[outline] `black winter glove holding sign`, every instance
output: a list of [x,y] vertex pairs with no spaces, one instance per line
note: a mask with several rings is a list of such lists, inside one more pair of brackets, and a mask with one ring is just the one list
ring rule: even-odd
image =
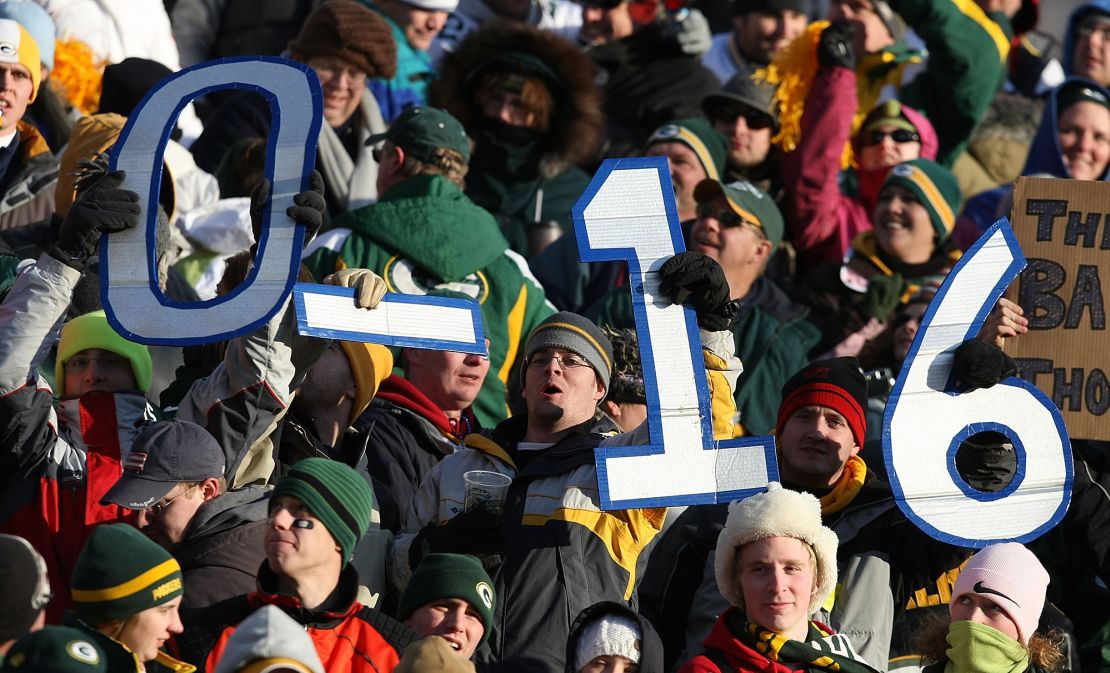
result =
[[719,331],[728,329],[739,308],[739,302],[730,300],[730,289],[723,270],[715,260],[701,253],[693,252],[682,252],[667,260],[659,270],[661,293],[675,304],[688,303],[696,312],[699,326],[708,331]]
[[820,35],[817,52],[818,62],[821,67],[841,67],[854,70],[857,64],[857,57],[854,46],[854,40],[857,28],[856,23],[845,20],[833,21]]
[[414,539],[409,551],[410,568],[415,568],[423,557],[430,553],[457,553],[477,555],[500,554],[505,550],[505,541],[501,517],[487,509],[478,509],[474,511],[460,513],[441,525],[430,525],[422,529]]
[[[289,207],[285,213],[296,223],[304,225],[305,229],[304,245],[306,245],[312,240],[323,225],[326,207],[324,182],[320,173],[314,169],[310,178],[310,188],[293,196],[294,205]],[[270,180],[263,178],[255,187],[251,194],[250,215],[256,246],[260,236],[264,208],[267,204],[272,185]]]
[[57,241],[48,252],[54,258],[79,271],[83,271],[89,259],[95,256],[101,235],[123,231],[139,225],[141,210],[138,193],[120,188],[126,174],[122,171],[113,171],[81,180],[77,198],[61,225]]

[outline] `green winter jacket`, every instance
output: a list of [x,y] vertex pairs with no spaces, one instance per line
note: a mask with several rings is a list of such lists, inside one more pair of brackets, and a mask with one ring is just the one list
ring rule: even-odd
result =
[[321,235],[306,252],[305,263],[318,279],[343,268],[367,268],[384,277],[390,292],[422,295],[433,289],[444,289],[468,295],[480,302],[485,333],[490,340],[491,369],[472,408],[483,426],[492,427],[508,416],[506,386],[531,331],[554,310],[520,256],[512,252],[491,215],[470,201],[451,181],[439,176],[416,176],[390,188],[377,203],[354,210],[335,220],[335,228]]
[[1009,26],[1001,26],[979,8],[973,0],[891,0],[890,5],[925,43],[928,51],[927,69],[899,90],[898,99],[925,114],[936,130],[940,143],[936,161],[950,167],[966,146],[968,139],[994,97],[1006,75],[1006,64],[1010,45]]
[[[763,278],[756,282],[743,301],[743,307],[729,329],[734,335],[735,353],[744,365],[733,392],[743,436],[760,436],[769,434],[775,427],[783,383],[809,362],[808,352],[819,342],[820,334],[816,326],[808,320],[809,309],[793,302],[769,279]],[[604,297],[586,310],[585,314],[598,324],[616,327],[635,327],[628,288],[621,288]]]

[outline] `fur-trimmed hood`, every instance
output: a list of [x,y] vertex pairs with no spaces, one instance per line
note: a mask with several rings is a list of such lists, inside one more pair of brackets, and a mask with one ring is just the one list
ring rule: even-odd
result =
[[480,119],[480,113],[472,100],[474,93],[470,76],[492,58],[516,51],[535,58],[550,68],[563,81],[566,93],[553,92],[556,108],[552,118],[552,127],[544,137],[550,147],[541,160],[540,174],[548,178],[572,166],[580,166],[595,157],[603,137],[604,121],[601,109],[602,93],[595,81],[595,67],[579,47],[551,32],[515,22],[495,21],[465,39],[455,52],[447,54],[441,66],[439,77],[429,86],[429,104],[446,109],[458,119],[474,138]]
[[834,589],[837,579],[837,535],[822,524],[819,500],[811,494],[784,489],[778,482],[770,482],[767,491],[730,504],[726,523],[719,536],[715,554],[715,574],[721,594],[734,606],[744,609],[743,593],[737,580],[736,561],[740,547],[748,543],[772,537],[792,537],[808,544],[813,550],[817,564],[814,574],[817,586],[810,599],[809,614],[815,613]]

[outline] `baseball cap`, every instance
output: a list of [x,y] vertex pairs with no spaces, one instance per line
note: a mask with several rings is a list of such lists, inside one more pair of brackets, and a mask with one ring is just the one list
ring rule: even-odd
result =
[[712,200],[718,196],[723,196],[735,213],[763,230],[765,237],[776,247],[782,239],[785,227],[783,218],[779,209],[772,198],[765,192],[746,180],[739,180],[727,184],[711,179],[702,180],[695,188],[694,195],[696,203],[702,204]]
[[133,509],[145,509],[162,499],[179,483],[201,482],[206,479],[224,477],[225,459],[222,449],[213,436],[200,426],[186,421],[158,421],[144,429],[134,440],[131,450],[124,460],[124,473],[101,500],[100,504],[114,504]]
[[455,151],[462,155],[464,161],[469,161],[470,153],[469,139],[461,123],[447,111],[432,107],[414,107],[407,109],[397,118],[386,132],[370,136],[364,143],[368,146],[388,140],[421,161],[428,161],[432,158],[434,150],[441,147]]

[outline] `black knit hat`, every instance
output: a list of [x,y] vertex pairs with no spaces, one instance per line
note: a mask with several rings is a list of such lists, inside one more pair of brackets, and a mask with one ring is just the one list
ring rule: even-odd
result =
[[95,528],[85,544],[74,567],[71,585],[71,594],[78,616],[92,627],[113,620],[127,618],[145,610],[168,602],[183,593],[183,580],[179,564],[168,552],[129,524],[101,524]]
[[421,560],[399,600],[398,617],[402,622],[420,607],[437,600],[455,598],[466,601],[478,613],[485,628],[479,647],[487,641],[492,629],[495,598],[491,579],[478,559],[469,555],[442,553],[434,553],[426,556]]
[[321,56],[338,58],[355,66],[369,77],[391,79],[396,73],[397,51],[390,26],[378,13],[353,0],[327,0],[307,17],[298,36],[287,45],[291,53],[299,59]]
[[295,464],[272,491],[271,502],[282,496],[290,496],[298,499],[306,505],[309,511],[321,521],[340,547],[345,564],[350,560],[356,546],[371,522],[373,510],[373,495],[370,485],[354,469],[343,463],[326,458],[307,458]]
[[786,423],[798,409],[808,406],[821,406],[833,409],[845,417],[853,434],[856,444],[862,447],[866,433],[867,382],[857,360],[853,357],[840,357],[814,361],[792,376],[783,386],[775,433],[780,436]]
[[12,535],[0,535],[0,584],[4,589],[0,596],[0,643],[16,639],[28,633],[41,611],[51,601],[51,592],[44,559],[24,538]]
[[532,332],[527,342],[523,367],[527,366],[527,360],[535,352],[548,348],[560,348],[578,354],[588,362],[602,380],[604,387],[608,391],[613,365],[613,355],[612,346],[608,338],[592,321],[578,314],[564,311],[554,314],[545,320]]

